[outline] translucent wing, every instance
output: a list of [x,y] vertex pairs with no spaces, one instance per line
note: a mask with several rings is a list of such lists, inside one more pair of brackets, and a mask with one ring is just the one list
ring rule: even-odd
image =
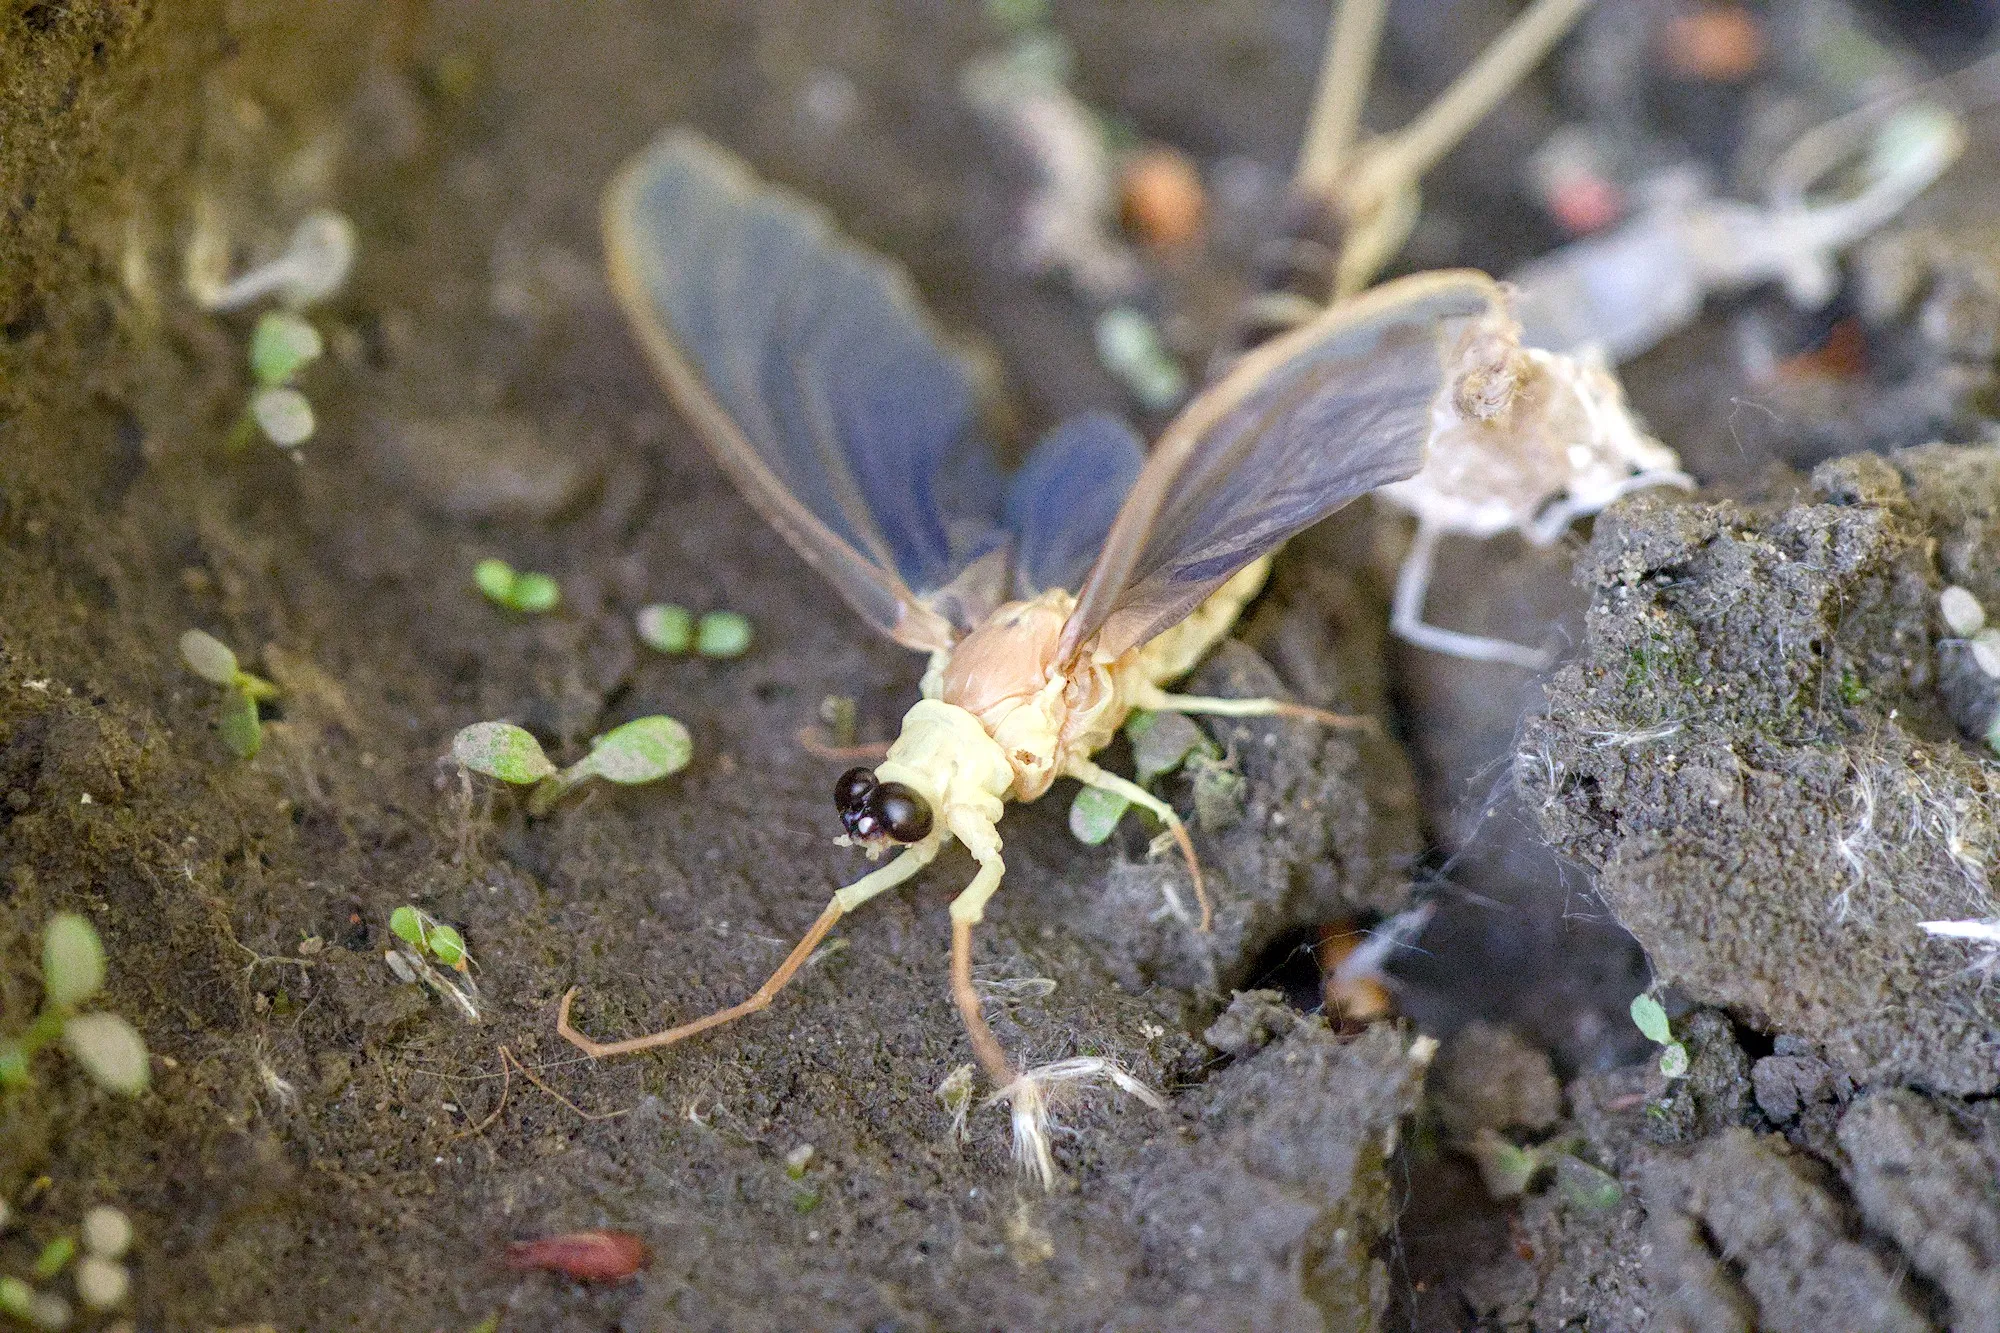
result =
[[1012,480],[1005,499],[1005,525],[1014,538],[1016,595],[1026,598],[1048,588],[1078,589],[1103,547],[1112,524],[1145,463],[1145,444],[1125,421],[1108,413],[1092,413],[1066,420],[1038,443]]
[[1068,662],[1088,647],[1102,657],[1117,656],[1179,622],[1228,577],[1300,530],[1372,488],[1410,476],[1421,466],[1431,404],[1444,379],[1440,320],[1477,315],[1502,298],[1499,286],[1485,274],[1464,270],[1420,274],[1379,286],[1247,355],[1181,413],[1160,438],[1115,522],[1065,629],[1059,653]]
[[1006,539],[998,524],[1001,484],[994,462],[978,432],[971,372],[943,348],[900,270],[838,236],[824,213],[790,193],[759,183],[739,160],[691,132],[669,131],[627,165],[605,195],[604,224],[612,285],[676,403],[750,502],[872,625],[920,651],[948,647],[954,637],[951,614],[965,599],[945,592],[955,578]]

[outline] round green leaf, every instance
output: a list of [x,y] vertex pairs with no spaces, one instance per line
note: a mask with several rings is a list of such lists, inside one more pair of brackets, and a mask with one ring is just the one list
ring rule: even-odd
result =
[[694,620],[687,608],[670,604],[653,604],[642,608],[636,615],[637,632],[642,642],[657,651],[668,654],[680,654],[688,651],[694,640]]
[[389,918],[389,929],[394,936],[415,947],[423,948],[424,932],[421,913],[412,906],[404,905],[393,910]]
[[1641,993],[1632,1000],[1629,1011],[1632,1020],[1641,1032],[1650,1040],[1663,1045],[1672,1041],[1671,1028],[1667,1014],[1659,1001],[1649,994]]
[[750,647],[752,636],[751,625],[747,618],[736,612],[719,611],[705,614],[700,619],[696,633],[696,650],[702,656],[712,658],[733,658],[743,655]]
[[261,385],[282,387],[302,368],[323,355],[324,343],[319,331],[306,320],[288,312],[270,312],[261,317],[252,336],[250,356],[253,372]]
[[476,565],[473,575],[475,586],[492,601],[503,606],[512,606],[516,579],[515,571],[506,561],[494,558],[480,560]]
[[254,758],[261,749],[262,731],[256,702],[247,691],[232,688],[224,697],[218,720],[219,731],[222,739],[229,749],[239,757],[246,760]]
[[135,1029],[121,1017],[107,1013],[90,1013],[71,1017],[64,1026],[63,1040],[70,1053],[100,1085],[110,1091],[135,1096],[147,1087],[150,1075],[149,1061],[143,1040]]
[[1143,786],[1177,769],[1196,751],[1207,751],[1212,745],[1198,726],[1186,716],[1175,713],[1151,714],[1151,723],[1136,730],[1128,724],[1126,733],[1132,744],[1136,780]]
[[559,586],[554,578],[545,573],[521,573],[514,579],[510,604],[513,609],[525,613],[542,613],[555,609],[560,599]]
[[1122,795],[1099,788],[1084,786],[1078,792],[1069,811],[1069,825],[1073,836],[1086,845],[1097,846],[1108,840],[1131,803]]
[[1676,1079],[1684,1076],[1688,1073],[1690,1065],[1690,1057],[1684,1045],[1678,1042],[1672,1042],[1666,1046],[1661,1056],[1659,1065],[1662,1075],[1668,1079]]
[[593,741],[593,751],[580,766],[609,781],[625,785],[647,783],[669,775],[686,766],[692,756],[691,738],[682,723],[666,716],[648,716],[621,725]]
[[218,685],[227,686],[233,683],[239,670],[236,656],[228,646],[209,634],[191,628],[179,638],[179,650],[183,661],[197,676]]
[[105,956],[98,933],[89,920],[78,914],[64,912],[52,917],[45,930],[42,958],[46,1001],[50,1006],[61,1009],[75,1008],[102,988],[105,977]]
[[463,729],[453,738],[452,757],[467,769],[514,784],[532,784],[555,773],[556,769],[533,736],[521,728],[508,723],[495,721],[474,724]]
[[309,401],[297,390],[287,387],[262,388],[250,400],[250,413],[259,428],[272,443],[284,448],[294,448],[309,440],[315,429],[315,417]]
[[427,943],[431,954],[447,966],[458,967],[468,956],[462,935],[456,928],[444,923],[433,923],[428,932]]

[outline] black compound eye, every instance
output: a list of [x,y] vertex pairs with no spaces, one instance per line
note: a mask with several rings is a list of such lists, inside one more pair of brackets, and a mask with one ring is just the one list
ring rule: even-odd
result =
[[855,767],[842,774],[835,784],[834,797],[838,809],[845,816],[859,812],[868,798],[876,789],[878,784],[872,770],[865,767]]
[[933,823],[932,811],[920,794],[903,784],[891,782],[879,785],[869,798],[864,818],[872,816],[878,830],[898,842],[909,843],[920,841],[930,833]]

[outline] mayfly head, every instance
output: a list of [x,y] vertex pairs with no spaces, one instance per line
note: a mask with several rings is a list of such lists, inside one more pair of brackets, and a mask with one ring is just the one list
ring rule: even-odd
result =
[[835,784],[835,803],[847,834],[864,843],[879,845],[885,840],[906,844],[920,842],[931,833],[934,818],[929,803],[917,792],[903,783],[878,781],[872,769],[857,766],[842,774]]

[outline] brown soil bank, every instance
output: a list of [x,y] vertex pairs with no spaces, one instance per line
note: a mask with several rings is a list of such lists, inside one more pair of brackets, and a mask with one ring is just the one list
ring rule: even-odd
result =
[[1984,734],[1996,711],[1992,686],[1938,615],[1938,591],[1951,582],[2000,598],[2000,459],[1991,448],[1928,447],[1824,463],[1799,498],[1752,504],[1640,504],[1601,520],[1579,575],[1594,594],[1583,653],[1551,681],[1548,711],[1525,734],[1516,776],[1558,848],[1594,867],[1604,900],[1647,949],[1662,981],[1704,1007],[1675,1020],[1693,1063],[1684,1080],[1636,1069],[1571,1085],[1571,1112],[1589,1153],[1624,1181],[1622,1202],[1582,1208],[1551,1190],[1526,1207],[1521,1262],[1500,1261],[1465,1285],[1468,1301],[1496,1326],[1701,1329],[2000,1328],[1999,1004],[1981,948],[1926,935],[1919,922],[1995,916],[1988,878],[2000,816]]
[[[591,1028],[633,1032],[743,995],[858,863],[830,845],[833,765],[805,757],[792,738],[827,695],[858,696],[864,732],[880,733],[913,695],[919,664],[868,637],[739,502],[656,392],[598,278],[594,200],[616,162],[665,122],[687,117],[838,206],[851,227],[910,261],[956,325],[1088,354],[1087,324],[969,250],[949,201],[980,152],[952,73],[986,35],[972,6],[777,7],[751,26],[730,7],[104,4],[0,8],[0,171],[11,219],[0,248],[6,402],[0,442],[0,995],[11,1032],[39,1002],[36,940],[55,910],[92,917],[110,949],[109,1004],[137,1024],[154,1053],[153,1090],[129,1103],[98,1092],[55,1054],[0,1109],[0,1269],[17,1274],[91,1203],[116,1202],[136,1218],[132,1314],[140,1328],[853,1328],[1362,1327],[1387,1301],[1388,1160],[1425,1054],[1392,1029],[1343,1043],[1312,1023],[1223,1057],[1199,1034],[1273,941],[1337,914],[1398,908],[1417,839],[1408,765],[1393,744],[1293,724],[1219,729],[1249,781],[1240,810],[1202,835],[1220,926],[1200,940],[1168,911],[1143,841],[1079,849],[1057,799],[1009,818],[1010,877],[979,958],[1002,1038],[1034,1060],[1102,1054],[1174,1095],[1164,1114],[1094,1093],[1069,1109],[1058,1155],[1076,1188],[1043,1197],[1009,1172],[1001,1112],[977,1107],[963,1148],[934,1089],[970,1057],[944,996],[944,899],[962,860],[856,918],[772,1014],[664,1057],[592,1066],[552,1036],[555,998],[580,983]],[[205,317],[180,292],[182,252],[198,230],[243,263],[270,254],[313,207],[338,207],[360,228],[356,276],[317,319],[330,353],[304,380],[320,429],[301,457],[223,447],[246,401],[249,316]],[[616,721],[664,710],[695,733],[697,760],[666,786],[593,795],[532,823],[510,796],[472,792],[439,758],[458,726],[502,716],[531,727],[559,759]],[[1379,595],[1341,575],[1282,571],[1247,638],[1312,650],[1317,703],[1380,708]],[[215,633],[283,691],[257,760],[236,761],[215,734],[216,693],[174,660],[187,627]],[[479,964],[477,1024],[384,965],[388,912],[407,902],[461,927]],[[656,1257],[638,1283],[595,1289],[499,1266],[509,1239],[601,1225],[638,1232]],[[758,645],[731,663],[655,657],[634,643],[632,611],[655,599],[746,612]],[[561,579],[557,614],[510,618],[470,591],[470,568],[490,554]],[[848,71],[859,117],[835,145],[800,128],[797,96],[818,60]],[[1212,690],[1282,688],[1254,648],[1235,644],[1206,669]],[[1027,429],[1091,396],[1038,382],[1019,398]],[[1282,88],[1302,100],[1310,60]]]

